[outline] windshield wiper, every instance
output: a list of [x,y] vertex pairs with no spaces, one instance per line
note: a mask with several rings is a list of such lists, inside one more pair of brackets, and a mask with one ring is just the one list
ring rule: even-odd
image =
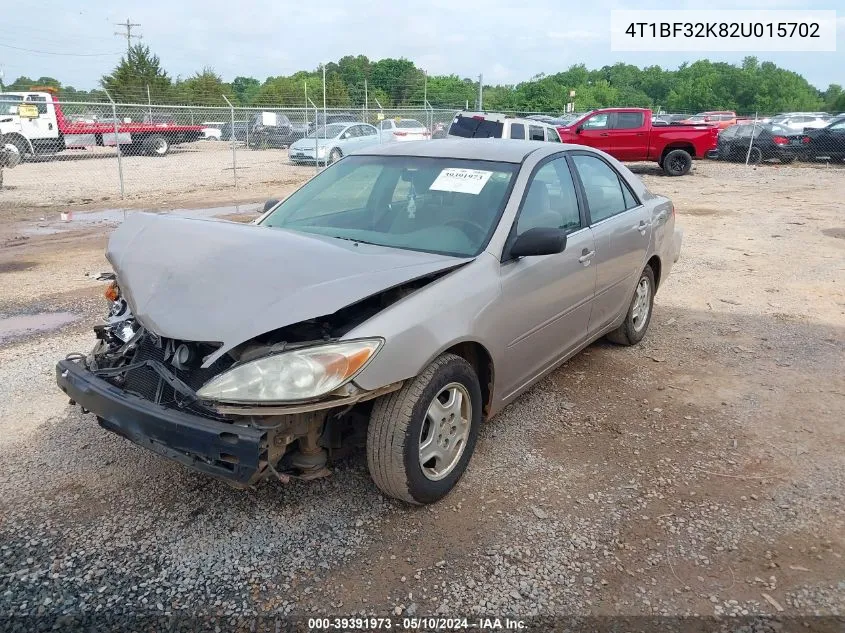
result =
[[383,246],[383,245],[376,243],[364,240],[349,237],[333,236],[328,236],[333,238],[342,240],[351,241],[355,243],[373,245],[379,246]]

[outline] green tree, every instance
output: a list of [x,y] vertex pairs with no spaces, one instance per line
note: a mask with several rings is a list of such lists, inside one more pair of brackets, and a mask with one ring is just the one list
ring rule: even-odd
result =
[[261,87],[261,82],[257,79],[252,77],[236,76],[231,84],[232,89],[238,101],[241,105],[251,105],[256,97]]
[[225,105],[223,94],[231,101],[235,99],[235,95],[230,85],[223,82],[222,78],[209,67],[205,68],[188,79],[176,83],[173,91],[175,98],[180,102],[193,105]]
[[111,74],[103,76],[100,81],[101,86],[108,91],[116,101],[129,102],[145,101],[148,88],[152,101],[165,102],[172,98],[172,82],[166,71],[162,69],[159,58],[150,51],[149,47],[141,44],[136,44],[130,48]]
[[403,58],[398,59],[386,58],[371,65],[371,78],[374,89],[381,90],[388,95],[394,106],[410,105],[412,95],[419,94],[418,103],[413,105],[420,105],[424,76],[423,72],[415,66],[413,62]]

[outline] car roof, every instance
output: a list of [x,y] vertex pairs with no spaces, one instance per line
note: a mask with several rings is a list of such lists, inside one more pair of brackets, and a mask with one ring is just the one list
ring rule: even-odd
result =
[[473,118],[478,117],[482,117],[486,120],[497,122],[506,122],[527,123],[535,125],[540,125],[553,126],[548,121],[526,117],[520,117],[504,113],[486,112],[476,112],[462,111],[455,114],[457,116]]
[[530,154],[539,152],[543,155],[551,155],[567,149],[592,151],[588,147],[581,145],[522,140],[490,138],[450,138],[444,139],[405,142],[376,145],[354,152],[359,155],[410,156],[475,160],[484,160],[515,163],[520,163]]

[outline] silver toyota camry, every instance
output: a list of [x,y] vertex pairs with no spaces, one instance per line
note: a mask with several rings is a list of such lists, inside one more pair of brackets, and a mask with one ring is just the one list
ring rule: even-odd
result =
[[95,415],[102,426],[164,456],[237,485],[250,486],[269,476],[283,481],[329,476],[332,461],[358,447],[365,448],[372,479],[385,494],[419,505],[439,500],[457,484],[473,452],[480,427],[551,370],[601,336],[623,345],[637,344],[647,333],[655,295],[679,256],[681,237],[670,200],[650,193],[639,179],[615,159],[588,147],[496,139],[452,139],[376,146],[341,159],[265,212],[253,225],[134,213],[112,234],[106,254],[114,270],[106,290],[108,317],[94,328],[97,340],[93,352],[72,354],[57,364],[57,383],[73,402]]

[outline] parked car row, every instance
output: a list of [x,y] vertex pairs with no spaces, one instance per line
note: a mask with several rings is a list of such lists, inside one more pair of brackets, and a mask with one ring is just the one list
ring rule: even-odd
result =
[[779,123],[744,123],[732,126],[720,132],[715,157],[724,160],[736,160],[756,164],[765,160],[776,159],[783,163],[790,163],[796,160],[808,160],[821,159],[840,160],[845,159],[845,116],[831,120],[822,128],[809,128],[799,131]]

